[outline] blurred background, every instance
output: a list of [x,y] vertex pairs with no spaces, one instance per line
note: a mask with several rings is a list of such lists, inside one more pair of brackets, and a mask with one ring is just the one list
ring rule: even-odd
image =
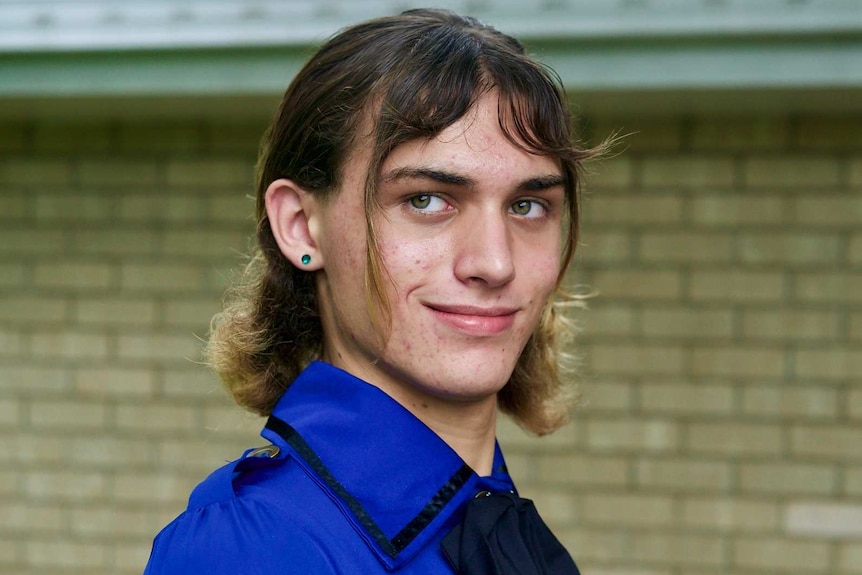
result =
[[[593,144],[615,130],[628,135],[616,156],[591,164],[586,187],[582,244],[568,281],[597,290],[574,348],[584,361],[583,400],[571,426],[538,441],[503,420],[499,431],[514,477],[575,556],[585,575],[862,574],[862,1],[842,0],[437,0],[436,5],[476,16],[524,40],[531,52],[558,70],[577,109],[581,138]],[[89,0],[0,1],[0,574],[140,574],[157,530],[184,509],[190,489],[213,469],[258,444],[261,421],[233,407],[216,378],[199,363],[202,338],[253,232],[253,167],[260,136],[293,74],[321,40],[351,22],[420,5],[412,0]]]

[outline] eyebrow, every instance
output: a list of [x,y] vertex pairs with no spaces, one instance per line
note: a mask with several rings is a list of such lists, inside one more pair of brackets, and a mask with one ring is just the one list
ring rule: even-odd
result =
[[[384,174],[382,180],[388,183],[406,179],[428,179],[443,184],[469,188],[478,186],[476,180],[464,175],[437,169],[421,167],[402,167],[390,171]],[[562,174],[549,174],[527,179],[517,184],[516,189],[523,192],[535,192],[558,187],[565,185],[566,179]]]

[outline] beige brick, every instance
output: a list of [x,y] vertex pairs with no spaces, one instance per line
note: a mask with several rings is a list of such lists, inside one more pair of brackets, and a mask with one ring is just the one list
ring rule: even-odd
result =
[[32,337],[31,348],[34,356],[41,357],[88,360],[106,358],[108,351],[108,337],[102,334],[67,331],[37,332]]
[[621,457],[606,457],[582,455],[566,453],[567,454],[543,454],[537,457],[536,466],[537,480],[543,485],[560,485],[604,487],[624,487],[628,482],[628,464],[626,459]]
[[828,543],[772,538],[753,538],[749,537],[736,539],[734,543],[734,563],[738,568],[799,573],[801,571],[809,572],[814,571],[826,572],[829,565],[830,550]]
[[555,530],[554,534],[569,551],[580,566],[590,563],[618,560],[628,554],[628,537],[619,530],[609,529],[599,529],[594,528],[565,528]]
[[13,330],[0,327],[0,357],[5,356],[16,356],[22,353],[24,347],[22,334]]
[[838,412],[838,396],[835,390],[831,389],[767,387],[759,385],[744,389],[743,394],[743,410],[746,414],[781,418],[786,419],[811,418],[834,418]]
[[795,221],[808,226],[816,224],[831,226],[857,226],[862,219],[862,199],[854,195],[837,195],[800,196],[794,199],[793,205]]
[[785,188],[833,188],[841,184],[841,168],[840,163],[836,158],[800,156],[798,157],[782,156],[772,157],[752,157],[743,161],[744,182],[750,187],[778,189]]
[[699,415],[728,415],[734,410],[734,391],[731,385],[710,384],[668,383],[661,381],[646,381],[640,388],[641,405],[642,409],[648,412]]
[[664,452],[676,450],[680,442],[680,432],[678,423],[659,419],[590,419],[587,423],[587,442],[590,448],[597,451],[614,452]]
[[795,279],[797,298],[804,301],[823,302],[831,304],[850,303],[857,303],[862,302],[862,274],[846,273],[821,273],[817,274],[798,274]]
[[43,428],[64,429],[99,429],[105,426],[107,418],[107,409],[105,405],[100,403],[70,400],[58,401],[54,400],[46,401],[32,403],[30,410],[30,417],[32,425]]
[[795,352],[796,361],[796,372],[798,376],[810,378],[827,379],[842,379],[857,378],[862,371],[862,350],[851,348],[834,348],[828,349],[799,350]]
[[213,405],[203,407],[203,417],[204,427],[208,433],[215,433],[236,435],[241,434],[255,434],[267,423],[265,419],[231,404],[223,406]]
[[778,504],[761,499],[747,499],[724,497],[716,498],[688,498],[684,500],[682,508],[682,524],[687,527],[723,532],[772,532],[776,530],[779,524],[780,512]]
[[91,471],[96,468],[125,469],[132,467],[148,466],[153,463],[153,450],[149,441],[129,437],[97,436],[87,437],[76,437],[67,442],[66,450],[64,456],[69,463]]
[[73,472],[65,470],[46,472],[30,472],[25,474],[24,491],[28,496],[36,500],[67,501],[81,502],[103,497],[106,492],[107,479],[103,474],[90,472]]
[[745,234],[740,239],[740,254],[743,262],[749,264],[813,265],[824,266],[837,264],[841,256],[841,239],[835,235],[794,233],[775,233]]
[[0,195],[0,221],[7,220],[13,221],[16,220],[24,220],[27,214],[27,197],[24,193],[11,191],[13,190],[3,189],[3,195]]
[[60,289],[64,291],[95,289],[104,289],[110,287],[112,282],[112,269],[110,265],[97,263],[54,263],[37,264],[34,269],[34,281],[37,287]]
[[171,159],[168,163],[166,173],[167,182],[169,186],[205,186],[209,188],[221,188],[237,186],[241,189],[249,188],[254,183],[254,167],[252,162],[237,161],[226,158],[224,159]]
[[722,491],[729,488],[731,481],[731,469],[729,463],[716,461],[700,461],[684,459],[666,459],[650,458],[638,460],[635,467],[637,485],[646,489],[662,488],[677,493]]
[[497,421],[497,432],[498,438],[503,445],[510,446],[512,450],[533,454],[549,450],[572,449],[581,444],[584,433],[580,431],[580,422],[578,421],[564,426],[552,434],[540,438],[528,433],[514,423],[510,417],[500,417]]
[[183,362],[200,361],[202,342],[191,334],[187,335],[175,335],[154,333],[145,335],[121,335],[118,339],[118,354],[120,358],[129,359],[140,359],[158,361],[174,361]]
[[40,255],[49,255],[54,256],[63,252],[66,244],[66,236],[63,231],[53,230],[44,230],[36,231],[30,228],[16,229],[0,226],[0,254],[10,254],[15,256]]
[[580,391],[582,395],[581,404],[585,410],[592,412],[601,411],[612,411],[629,412],[634,404],[634,392],[633,385],[629,383],[612,381],[602,376],[602,381],[580,385]]
[[787,506],[784,519],[784,527],[789,534],[795,536],[831,539],[857,539],[862,538],[862,505],[847,502],[837,503],[824,503],[792,503]]
[[680,188],[695,188],[707,186],[729,187],[735,184],[735,171],[733,159],[729,157],[717,156],[666,156],[664,157],[647,157],[643,160],[641,170],[642,185],[647,187]]
[[835,424],[828,426],[794,426],[791,431],[791,446],[793,454],[829,459],[840,459],[856,460],[862,456],[862,428],[845,426]]
[[677,566],[683,565],[692,566],[713,566],[718,567],[723,564],[724,548],[724,542],[719,538],[710,536],[687,534],[668,534],[649,531],[636,533],[633,537],[633,557],[639,562],[666,564]]
[[0,152],[7,154],[15,154],[24,152],[28,149],[32,127],[30,122],[5,119],[0,123]]
[[599,335],[632,335],[635,330],[635,313],[631,306],[609,304],[609,302],[596,303],[598,305],[590,305],[588,312],[584,315],[584,325],[585,335],[592,337]]
[[234,258],[238,251],[242,251],[246,246],[247,233],[243,231],[233,232],[219,230],[217,231],[167,231],[163,236],[162,249],[165,254],[172,256],[188,256],[205,258],[210,257],[227,257]]
[[151,193],[143,195],[124,195],[120,200],[119,210],[121,220],[137,223],[156,223],[160,222],[181,223],[201,223],[207,219],[207,206],[205,197],[191,195],[184,192],[176,192],[171,195],[160,195]]
[[742,463],[739,470],[739,482],[741,491],[767,495],[828,495],[834,493],[837,484],[836,475],[836,470],[833,466],[825,465],[783,462],[779,463]]
[[625,153],[632,151],[645,151],[654,152],[658,150],[664,151],[679,150],[682,145],[682,121],[678,118],[669,118],[665,117],[649,118],[642,115],[635,118],[591,118],[588,127],[590,131],[590,142],[594,145],[604,140],[612,134],[624,136],[620,145],[625,149]]
[[783,296],[784,290],[784,280],[780,272],[752,272],[730,269],[722,271],[698,271],[692,272],[690,282],[690,295],[694,300],[705,301],[739,301],[748,303],[780,300]]
[[[123,574],[138,575],[142,570],[144,565],[146,565],[150,555],[150,547],[137,542],[133,543],[126,543],[120,542],[112,545],[113,557],[113,565],[116,570],[120,570]],[[161,522],[162,526],[167,522]]]
[[57,506],[37,504],[31,501],[25,502],[4,502],[4,505],[0,505],[0,532],[9,531],[21,533],[62,533],[66,523],[64,510]]
[[847,406],[848,414],[855,419],[862,419],[862,390],[853,390],[848,393]]
[[577,505],[574,496],[568,492],[551,488],[545,487],[539,491],[523,493],[521,495],[534,501],[535,506],[540,515],[550,526],[563,525],[569,525],[576,521],[578,517]]
[[[19,482],[19,473],[16,471],[4,470],[0,470],[0,498],[5,498],[8,496],[17,494]],[[2,521],[2,510],[0,510],[0,524],[6,525],[6,523]]]
[[633,186],[634,172],[634,161],[631,156],[624,153],[605,159],[601,159],[589,163],[584,181],[585,185],[588,190],[595,188],[602,190],[609,188],[629,188]]
[[641,320],[643,333],[654,341],[655,337],[714,338],[730,338],[733,330],[733,319],[731,310],[663,308],[648,308],[643,311]]
[[67,303],[65,299],[54,297],[17,296],[13,295],[0,298],[0,321],[25,322],[29,323],[60,322],[64,320],[66,315]]
[[157,250],[157,233],[153,230],[135,230],[105,229],[93,230],[81,229],[72,231],[72,239],[76,252],[89,255],[113,255],[122,256],[154,254]]
[[672,523],[673,515],[673,502],[671,497],[640,495],[620,494],[616,495],[604,494],[586,494],[583,499],[583,506],[582,519],[584,524],[611,525],[634,527],[651,527],[666,526]]
[[606,224],[667,224],[680,222],[682,217],[682,198],[675,195],[665,195],[653,194],[647,195],[625,196],[600,193],[594,196],[590,196],[584,203],[583,219],[594,226]]
[[199,437],[191,439],[177,439],[169,438],[158,442],[158,470],[180,469],[186,474],[197,473],[198,481],[206,477],[211,471],[228,461],[236,459],[249,447],[262,444],[259,437],[252,443],[253,438],[249,438],[245,441],[221,442],[215,443],[210,439]]
[[838,338],[840,333],[840,314],[835,312],[817,311],[800,311],[788,309],[778,311],[744,310],[742,316],[742,333],[746,338],[765,339],[772,339],[782,341],[806,341],[811,340],[820,341]]
[[98,367],[100,368],[79,368],[74,371],[73,379],[75,391],[81,396],[132,397],[144,397],[151,396],[155,389],[155,373],[150,369],[128,368]]
[[28,267],[22,263],[12,263],[0,262],[0,288],[20,288],[25,285],[28,275]]
[[692,357],[692,370],[696,375],[754,377],[781,377],[784,373],[784,353],[780,350],[756,348],[718,347],[712,348],[694,349]]
[[[244,119],[219,118],[217,122],[207,124],[207,130],[210,136],[208,143],[211,148],[217,151],[239,152],[245,154],[255,154],[257,150],[263,134],[266,128],[267,118]],[[275,109],[278,103],[277,99],[273,99],[271,109]]]
[[156,324],[156,302],[151,299],[99,297],[79,300],[75,306],[74,319],[82,324],[112,326],[117,325],[131,325],[138,326]]
[[189,431],[195,428],[197,423],[196,408],[163,404],[150,404],[148,405],[119,405],[116,410],[117,426],[122,429],[134,430],[141,433],[178,432]]
[[697,149],[741,150],[748,152],[752,150],[776,150],[785,147],[789,138],[789,121],[783,116],[770,117],[759,116],[742,118],[724,118],[716,119],[711,117],[695,118],[693,125],[691,139],[692,146]]
[[205,272],[197,265],[167,264],[153,263],[155,264],[126,264],[121,267],[121,288],[125,290],[144,290],[155,293],[187,292],[200,291]]
[[224,399],[226,393],[216,374],[202,365],[184,367],[171,367],[164,369],[162,377],[163,381],[163,388],[162,393],[169,398],[186,398],[209,399],[216,397]]
[[0,397],[0,428],[8,427],[13,429],[21,424],[21,401],[14,399],[8,399]]
[[29,365],[0,365],[0,380],[5,390],[9,390],[21,395],[40,395],[46,392],[60,392],[71,388],[69,373],[66,369],[57,367],[46,367],[27,364]]
[[160,503],[175,504],[178,508],[185,503],[191,490],[195,487],[196,479],[164,472],[153,473],[154,472],[122,472],[115,477],[113,497],[122,502],[132,502],[148,504]]
[[840,546],[839,555],[839,567],[843,572],[852,573],[862,573],[862,543],[848,542]]
[[28,564],[40,568],[54,568],[85,569],[89,573],[94,573],[90,569],[107,567],[109,555],[109,546],[105,545],[78,541],[28,541],[26,545],[26,556]]
[[836,150],[846,148],[859,148],[862,144],[862,123],[858,118],[843,116],[832,118],[819,116],[798,118],[796,127],[797,145],[800,149],[821,149]]
[[855,496],[862,495],[862,467],[856,466],[848,465],[845,470],[844,490],[848,495]]
[[0,461],[11,465],[5,465],[9,468],[19,468],[39,466],[52,466],[62,461],[65,456],[65,447],[60,438],[55,436],[33,435],[26,434],[22,431],[10,437],[4,437],[0,444]]
[[584,261],[589,265],[594,262],[599,263],[617,262],[629,260],[632,255],[632,240],[628,234],[620,232],[602,232],[595,230],[582,230],[581,241],[577,253],[577,258]]
[[633,299],[640,300],[651,299],[668,300],[675,299],[681,294],[681,278],[679,272],[667,271],[623,270],[609,270],[594,272],[591,287],[597,291],[601,299],[615,301],[622,299]]
[[53,193],[51,194],[37,194],[35,206],[37,219],[47,221],[78,222],[85,222],[96,223],[110,220],[113,210],[113,198],[109,196],[91,195],[86,195],[78,193],[67,193],[60,195]]
[[704,225],[713,226],[729,226],[736,227],[744,225],[762,225],[779,224],[783,222],[783,200],[775,197],[756,197],[722,194],[720,195],[698,196],[692,199],[691,208],[691,217],[693,222]]
[[85,508],[73,509],[71,513],[70,528],[71,533],[86,538],[91,538],[95,537],[117,539],[137,536],[141,537],[152,536],[153,531],[160,529],[153,520],[153,516],[149,511],[108,508],[100,506],[89,506]]
[[671,233],[659,232],[657,233],[643,233],[640,244],[640,257],[644,260],[654,262],[683,262],[703,264],[707,262],[712,263],[725,263],[730,262],[733,256],[733,242],[731,234],[703,233]]
[[8,156],[0,161],[0,183],[13,184],[33,185],[43,189],[47,186],[68,185],[72,179],[72,166],[69,161],[44,158],[35,158]]
[[862,263],[862,235],[856,234],[858,235],[853,236],[850,242],[848,253],[848,257],[850,262],[855,265]]
[[210,214],[213,222],[222,223],[240,223],[244,225],[248,228],[249,235],[253,234],[254,224],[255,200],[253,194],[251,187],[246,193],[234,193],[227,195],[216,195],[211,198]]
[[111,129],[108,122],[87,121],[38,123],[34,128],[32,137],[34,148],[39,152],[60,153],[80,155],[86,153],[105,152],[111,149]]
[[178,154],[201,151],[204,145],[205,130],[201,124],[196,122],[183,122],[153,121],[146,121],[124,122],[119,126],[118,135],[118,148],[125,153]]
[[851,186],[855,187],[859,187],[862,183],[862,158],[854,159],[850,164],[850,173],[849,182]]
[[643,345],[592,345],[586,354],[590,365],[595,372],[612,374],[647,375],[674,375],[682,373],[684,365],[685,354],[683,348],[671,346]]
[[691,452],[698,453],[723,454],[731,456],[779,454],[782,450],[782,428],[778,425],[734,422],[726,423],[692,423],[689,428],[688,439],[688,447]]
[[850,337],[853,339],[859,340],[862,339],[862,313],[855,313],[851,315]]
[[146,159],[122,159],[101,158],[97,159],[83,159],[78,166],[78,176],[82,184],[86,186],[121,186],[150,187],[160,184],[160,166],[158,162]]
[[[672,568],[644,567],[640,566],[632,567],[598,567],[590,568],[589,575],[672,575],[676,572]],[[686,575],[704,575],[702,574],[695,574],[688,570]]]

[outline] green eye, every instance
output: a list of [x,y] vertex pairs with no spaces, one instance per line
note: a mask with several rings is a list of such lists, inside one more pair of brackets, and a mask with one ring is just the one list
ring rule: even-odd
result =
[[523,216],[528,215],[531,211],[533,206],[533,202],[528,200],[523,200],[518,202],[517,202],[512,205],[512,210],[515,214]]
[[428,195],[419,195],[411,197],[409,201],[411,206],[417,209],[427,209],[431,202],[432,196]]

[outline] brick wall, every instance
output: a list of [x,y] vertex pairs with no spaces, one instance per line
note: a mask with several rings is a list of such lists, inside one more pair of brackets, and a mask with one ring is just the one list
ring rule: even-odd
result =
[[[521,485],[591,575],[731,573],[753,575],[800,571],[848,575],[862,573],[862,120],[858,118],[776,118],[593,118],[588,125],[594,138],[616,127],[631,132],[625,153],[595,165],[588,186],[583,244],[570,280],[601,292],[580,317],[586,328],[576,347],[585,361],[584,403],[572,425],[544,440],[529,439],[505,421],[500,430],[511,468]],[[58,122],[0,123],[0,572],[11,574],[139,574],[156,531],[182,509],[189,491],[211,469],[261,441],[256,435],[260,422],[232,407],[217,382],[197,361],[207,325],[251,232],[250,181],[261,123]]]

